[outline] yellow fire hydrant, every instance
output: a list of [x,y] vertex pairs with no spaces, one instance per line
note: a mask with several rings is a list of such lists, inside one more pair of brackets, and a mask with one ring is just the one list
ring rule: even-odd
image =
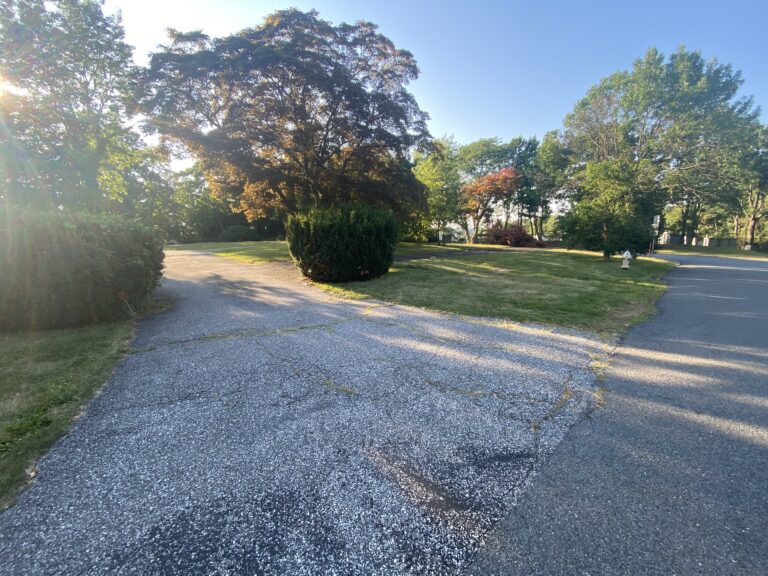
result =
[[623,259],[621,268],[624,269],[629,269],[630,267],[630,261],[633,257],[630,251],[626,250],[623,254]]

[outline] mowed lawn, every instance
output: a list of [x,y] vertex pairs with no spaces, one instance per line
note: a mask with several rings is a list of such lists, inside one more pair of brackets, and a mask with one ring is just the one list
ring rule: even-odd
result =
[[[286,241],[247,241],[245,242],[207,242],[173,245],[166,246],[165,251],[201,251],[241,261],[252,263],[259,263],[291,260]],[[408,242],[404,242],[397,245],[396,250],[396,257],[417,257],[444,254],[457,254],[478,251],[505,251],[508,247],[497,245],[485,245],[481,244],[469,245],[456,243],[445,245]]]
[[116,363],[127,348],[132,331],[132,323],[127,321],[76,329],[54,330],[31,333],[0,333],[0,464],[0,510],[11,504],[18,493],[33,473],[35,460],[68,431],[74,419],[97,390],[106,382]]
[[165,251],[201,251],[249,263],[261,263],[291,260],[286,241],[249,241],[227,243],[221,242],[195,243],[165,246]]
[[[633,260],[630,270],[621,270],[618,257],[606,262],[599,253],[554,249],[515,249],[497,245],[474,245],[452,244],[445,246],[434,244],[402,243],[396,247],[396,256],[408,259],[396,261],[388,275],[371,281],[333,285],[325,284],[319,287],[341,296],[353,298],[371,298],[402,304],[467,315],[499,318],[514,321],[561,325],[614,335],[651,315],[656,301],[666,289],[661,277],[675,265],[663,260],[642,258]],[[259,263],[290,260],[286,242],[280,241],[192,244],[168,247],[169,250],[198,250],[249,263]]]
[[655,303],[666,288],[661,278],[674,264],[654,259],[633,260],[630,270],[622,270],[618,259],[604,261],[600,254],[537,249],[525,250],[507,249],[499,252],[469,254],[450,257],[396,262],[389,274],[376,280],[330,286],[324,285],[325,289],[351,298],[373,298],[391,302],[468,315],[500,318],[513,321],[563,325],[608,334],[618,333],[653,314]]

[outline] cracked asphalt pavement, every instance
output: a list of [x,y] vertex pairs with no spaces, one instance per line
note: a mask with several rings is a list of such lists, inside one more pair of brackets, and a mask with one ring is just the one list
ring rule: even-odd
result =
[[0,573],[29,575],[152,574],[382,574],[460,574],[488,532],[511,510],[546,456],[597,402],[591,363],[609,351],[608,345],[584,333],[457,317],[378,302],[340,300],[302,282],[291,264],[251,265],[200,253],[170,252],[161,293],[173,303],[169,309],[140,321],[132,349],[74,427],[39,463],[38,477],[15,506],[0,515]]

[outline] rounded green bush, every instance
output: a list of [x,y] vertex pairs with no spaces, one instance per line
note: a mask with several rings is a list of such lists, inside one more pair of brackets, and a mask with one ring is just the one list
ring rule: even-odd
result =
[[153,230],[138,223],[111,216],[95,216],[52,211],[4,210],[0,220],[0,306],[0,330],[39,329],[77,326],[125,317],[144,307],[148,302],[160,279],[163,259],[162,243]]
[[360,204],[337,208],[317,209],[310,212],[289,217],[286,230],[290,253],[302,273],[312,280],[324,282],[344,282],[376,278],[386,273],[392,264],[397,234],[397,227],[391,211]]

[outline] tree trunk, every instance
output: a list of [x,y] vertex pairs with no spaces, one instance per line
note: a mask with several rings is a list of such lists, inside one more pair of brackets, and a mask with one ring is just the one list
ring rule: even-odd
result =
[[463,218],[461,224],[462,229],[465,233],[465,242],[468,244],[472,244],[469,229],[469,219],[467,218]]
[[683,238],[684,244],[687,244],[690,239],[689,230],[689,205],[687,201],[686,201],[682,212],[680,224],[681,229],[680,232]]
[[696,236],[698,229],[701,211],[701,207],[700,203],[694,204],[694,206],[690,216],[690,225],[689,227],[690,235],[689,242]]
[[749,218],[747,226],[746,239],[746,245],[752,245],[754,242],[756,226],[758,221],[758,216],[754,213],[752,213]]
[[754,242],[757,225],[762,217],[765,206],[765,192],[754,186],[749,192],[749,196],[748,200],[749,206],[749,211],[747,228],[746,241],[746,245],[752,245]]

